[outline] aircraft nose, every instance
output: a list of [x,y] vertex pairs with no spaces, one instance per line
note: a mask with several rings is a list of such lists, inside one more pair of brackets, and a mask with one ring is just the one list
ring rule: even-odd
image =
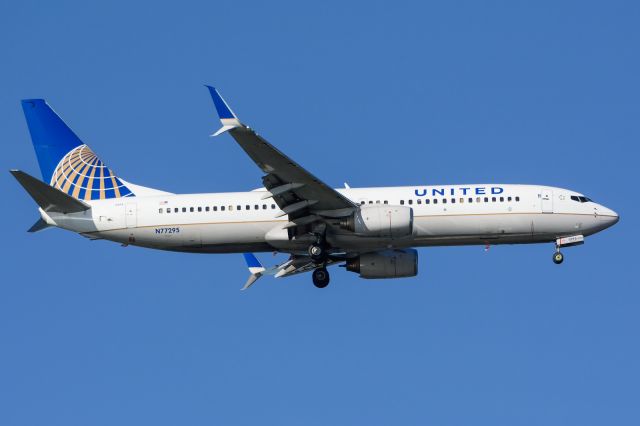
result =
[[603,206],[601,206],[600,212],[599,214],[600,218],[606,222],[607,226],[611,226],[615,224],[619,221],[619,215],[614,211],[613,210]]

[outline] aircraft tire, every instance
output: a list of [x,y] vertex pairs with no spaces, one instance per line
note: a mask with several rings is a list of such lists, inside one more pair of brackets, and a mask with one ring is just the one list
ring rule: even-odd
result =
[[562,253],[558,251],[559,252],[554,253],[553,258],[553,262],[556,264],[560,264],[563,262],[564,258],[563,254]]
[[313,284],[318,288],[325,288],[329,284],[330,280],[329,273],[325,267],[321,267],[314,270],[312,274]]

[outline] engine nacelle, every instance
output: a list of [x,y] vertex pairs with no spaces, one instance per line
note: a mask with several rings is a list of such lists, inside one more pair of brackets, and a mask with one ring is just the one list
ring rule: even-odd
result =
[[388,238],[398,238],[411,235],[413,231],[413,212],[412,208],[404,206],[376,205],[362,205],[354,214],[340,222],[341,228],[366,236]]
[[412,249],[404,249],[402,250],[389,250],[363,254],[356,258],[347,260],[346,269],[349,271],[359,273],[361,278],[370,279],[377,279],[407,277],[417,276],[418,270],[418,255],[416,250]]

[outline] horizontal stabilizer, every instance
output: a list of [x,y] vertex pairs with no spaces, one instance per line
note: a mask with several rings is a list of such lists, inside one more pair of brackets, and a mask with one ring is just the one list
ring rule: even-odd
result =
[[32,226],[27,232],[33,233],[41,231],[49,228],[53,227],[47,223],[41,218],[39,220],[35,222]]
[[40,207],[46,212],[73,213],[85,211],[91,208],[88,204],[69,195],[39,180],[20,170],[11,170],[10,172],[29,194]]

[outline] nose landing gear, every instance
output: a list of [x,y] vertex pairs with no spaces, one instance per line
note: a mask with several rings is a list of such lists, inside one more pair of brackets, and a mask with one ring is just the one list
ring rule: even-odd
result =
[[564,257],[560,250],[562,246],[563,247],[567,247],[579,245],[584,244],[584,235],[574,235],[569,237],[557,238],[555,243],[556,250],[553,256],[553,262],[556,264],[560,264],[564,261]]
[[558,246],[556,253],[554,253],[553,258],[553,262],[556,264],[560,264],[563,262],[564,258],[563,254],[560,251]]

